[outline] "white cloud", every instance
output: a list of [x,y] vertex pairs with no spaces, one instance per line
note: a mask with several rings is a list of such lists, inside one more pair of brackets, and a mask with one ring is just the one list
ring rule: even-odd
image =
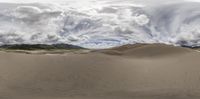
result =
[[[6,2],[21,3],[25,3],[40,2],[44,3],[55,2],[53,3],[57,2],[55,3],[59,2],[57,3],[61,2],[64,3],[62,2],[74,1],[83,2],[92,1],[96,1],[94,0],[1,0],[0,2]],[[123,0],[123,2],[128,2],[126,1],[131,2],[138,2],[145,3],[149,3],[162,2],[160,1],[165,2],[170,2],[174,1],[172,2],[179,1],[186,1],[184,0]],[[122,1],[120,0],[98,0],[100,1],[104,1],[108,2],[113,1]],[[198,0],[185,0],[188,1],[200,1]]]

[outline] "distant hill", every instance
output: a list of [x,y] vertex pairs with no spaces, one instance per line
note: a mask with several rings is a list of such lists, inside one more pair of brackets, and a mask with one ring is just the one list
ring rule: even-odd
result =
[[4,45],[0,46],[0,48],[4,49],[15,50],[49,50],[64,49],[62,50],[67,49],[65,50],[74,49],[85,49],[83,48],[82,47],[68,44],[54,44],[50,45],[42,44],[15,44],[13,45]]

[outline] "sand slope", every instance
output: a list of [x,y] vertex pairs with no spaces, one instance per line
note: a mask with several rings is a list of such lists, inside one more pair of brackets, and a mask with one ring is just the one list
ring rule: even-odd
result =
[[97,51],[85,54],[76,54],[70,53],[66,54],[42,55],[37,55],[13,53],[0,52],[0,99],[199,99],[200,97],[200,53],[196,51],[185,48],[164,45],[158,44],[153,45],[139,45],[135,46],[131,45],[127,45],[122,47],[105,50]]
[[170,56],[171,58],[171,55],[175,55],[185,53],[193,51],[193,50],[186,48],[180,47],[176,47],[168,45],[158,44],[154,44],[150,45],[146,44],[138,44],[134,45],[126,45],[119,47],[108,49],[98,51],[100,52],[111,55],[117,55],[127,57],[127,56],[132,57],[139,58],[143,57],[144,58],[154,57],[154,58],[158,57],[159,59],[159,57]]

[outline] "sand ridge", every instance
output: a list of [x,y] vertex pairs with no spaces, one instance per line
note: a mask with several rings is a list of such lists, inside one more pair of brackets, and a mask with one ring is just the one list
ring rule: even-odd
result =
[[168,56],[180,54],[191,52],[192,52],[194,51],[188,48],[179,47],[175,47],[171,45],[155,44],[137,44],[133,45],[126,45],[118,47],[113,48],[109,49],[101,50],[98,51],[109,55],[114,55],[118,56],[116,55],[127,57],[127,56],[131,57],[140,58],[148,58],[148,57],[152,58]]

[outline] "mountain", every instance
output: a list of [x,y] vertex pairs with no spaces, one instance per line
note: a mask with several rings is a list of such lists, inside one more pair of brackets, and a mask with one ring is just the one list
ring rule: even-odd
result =
[[42,44],[16,44],[12,45],[4,45],[0,46],[0,48],[4,49],[17,50],[48,50],[63,49],[67,49],[65,50],[72,49],[85,49],[83,48],[75,45],[67,44],[54,44],[50,45]]

